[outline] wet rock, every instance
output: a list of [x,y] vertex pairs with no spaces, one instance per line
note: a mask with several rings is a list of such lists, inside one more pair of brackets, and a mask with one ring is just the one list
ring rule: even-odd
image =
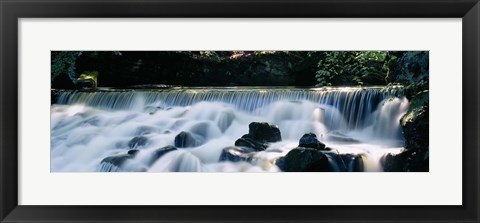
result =
[[135,155],[140,151],[136,149],[133,150],[129,150],[127,153],[127,154],[131,155]]
[[363,157],[360,155],[356,155],[351,164],[351,168],[352,172],[363,172],[365,168],[364,167]]
[[253,122],[249,124],[249,131],[248,135],[254,140],[262,142],[277,142],[282,140],[280,131],[278,127],[278,126],[265,122]]
[[410,110],[403,116],[400,122],[403,132],[405,139],[405,147],[410,150],[414,149],[415,150],[424,149],[428,148],[429,144],[429,123],[428,106],[419,106],[421,107],[414,108]]
[[400,122],[405,140],[405,149],[399,156],[402,160],[397,162],[403,162],[403,171],[416,172],[424,172],[429,171],[429,112],[428,101],[429,103],[428,91],[424,91],[414,96],[410,104],[409,110],[402,118]]
[[312,148],[321,150],[325,149],[325,144],[324,144],[318,140],[316,135],[313,133],[306,133],[308,134],[304,134],[299,141],[299,146],[297,147],[301,147]]
[[160,148],[154,151],[151,158],[150,159],[148,163],[149,166],[153,165],[159,158],[168,153],[173,151],[177,150],[177,148],[173,146],[167,146]]
[[87,79],[81,80],[82,79],[77,79],[77,81],[76,85],[77,89],[92,90],[96,89],[96,83],[95,81],[91,79]]
[[133,138],[128,142],[128,147],[132,149],[143,146],[147,144],[148,140],[146,137],[142,136],[138,136]]
[[197,136],[189,132],[182,131],[175,137],[174,141],[174,145],[177,147],[181,148],[194,147],[198,146],[202,144],[202,140]]
[[407,157],[405,152],[403,152],[399,154],[391,154],[389,153],[384,155],[380,160],[380,162],[385,172],[401,172],[405,171],[405,162]]
[[254,150],[250,148],[229,147],[228,147],[227,147],[223,149],[219,159],[219,161],[229,161],[234,162],[247,161],[247,162],[251,160],[253,155]]
[[280,170],[285,171],[285,157],[281,157],[276,160],[275,161],[275,165],[277,165],[278,166]]
[[149,106],[145,107],[144,111],[149,114],[152,115],[153,115],[159,110],[163,110],[163,108],[159,106]]
[[293,149],[285,156],[284,167],[284,171],[291,172],[325,172],[332,171],[329,161],[326,155],[319,150],[311,148],[298,147]]
[[281,141],[281,134],[279,129],[277,126],[270,123],[262,122],[253,122],[249,124],[249,133],[244,135],[240,138],[236,140],[235,145],[236,146],[251,148],[257,151],[263,151],[268,147],[269,143]]
[[126,161],[135,157],[136,152],[133,152],[133,154],[130,154],[131,149],[129,152],[130,153],[116,155],[110,156],[103,159],[100,163],[107,163],[119,168],[123,165]]
[[265,150],[268,146],[268,144],[253,140],[250,136],[250,135],[247,134],[243,136],[235,141],[235,146],[250,148],[255,150],[256,151],[261,151]]
[[350,166],[351,163],[354,158],[354,154],[340,154],[335,150],[327,151],[323,150],[325,151],[323,152],[333,164],[331,164],[332,168],[332,171],[344,172],[348,172],[351,171]]

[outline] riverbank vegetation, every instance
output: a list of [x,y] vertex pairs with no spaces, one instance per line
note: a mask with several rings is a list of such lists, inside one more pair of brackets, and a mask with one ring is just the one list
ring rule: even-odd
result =
[[52,88],[75,88],[79,77],[86,72],[94,71],[98,73],[98,86],[124,88],[134,85],[158,85],[207,86],[313,86],[319,87],[330,86],[379,86],[399,84],[405,86],[411,86],[412,90],[416,92],[428,89],[428,52],[422,51],[141,51],[52,51],[51,69]]

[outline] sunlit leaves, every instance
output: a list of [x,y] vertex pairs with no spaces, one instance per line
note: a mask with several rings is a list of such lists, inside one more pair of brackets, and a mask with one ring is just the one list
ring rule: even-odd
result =
[[366,83],[385,83],[385,78],[388,72],[387,56],[388,52],[386,51],[331,51],[329,52],[323,52],[323,57],[317,64],[318,69],[316,73],[317,86],[344,85],[362,85]]

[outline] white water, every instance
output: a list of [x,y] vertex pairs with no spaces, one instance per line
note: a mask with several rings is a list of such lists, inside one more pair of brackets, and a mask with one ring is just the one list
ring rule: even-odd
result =
[[[51,106],[51,172],[140,171],[158,172],[173,171],[246,172],[281,171],[275,164],[275,160],[297,146],[302,135],[309,132],[315,133],[321,141],[338,153],[362,154],[366,171],[382,171],[379,160],[385,153],[398,153],[403,143],[399,121],[408,108],[408,101],[402,97],[395,97],[397,92],[382,92],[377,88],[284,89],[242,88],[238,89],[226,88],[193,88],[189,89],[179,89],[131,91],[81,92],[68,91],[60,93],[57,103]],[[223,148],[234,145],[235,140],[248,132],[248,124],[255,121],[275,123],[280,129],[283,141],[271,144],[266,151],[256,153],[252,162],[218,162]],[[191,132],[202,144],[192,148],[182,148],[164,155],[150,166],[148,162],[156,149],[169,145],[174,145],[174,137],[182,131]],[[128,143],[134,136],[144,136],[148,138],[147,144],[138,148],[140,152],[132,159],[126,162],[120,169],[112,165],[100,165],[101,160],[109,156],[120,154],[126,154],[129,149]],[[359,142],[346,143],[333,136],[351,137]],[[332,162],[332,165],[349,165],[344,162],[338,163]]]

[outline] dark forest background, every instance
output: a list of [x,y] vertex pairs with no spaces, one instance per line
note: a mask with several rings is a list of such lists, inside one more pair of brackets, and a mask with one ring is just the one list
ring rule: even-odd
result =
[[51,74],[52,88],[59,89],[74,89],[84,86],[77,83],[89,78],[95,81],[95,86],[104,87],[126,88],[143,85],[208,86],[313,86],[319,87],[328,86],[343,86],[402,85],[413,93],[428,89],[428,51],[423,51],[51,51]]

